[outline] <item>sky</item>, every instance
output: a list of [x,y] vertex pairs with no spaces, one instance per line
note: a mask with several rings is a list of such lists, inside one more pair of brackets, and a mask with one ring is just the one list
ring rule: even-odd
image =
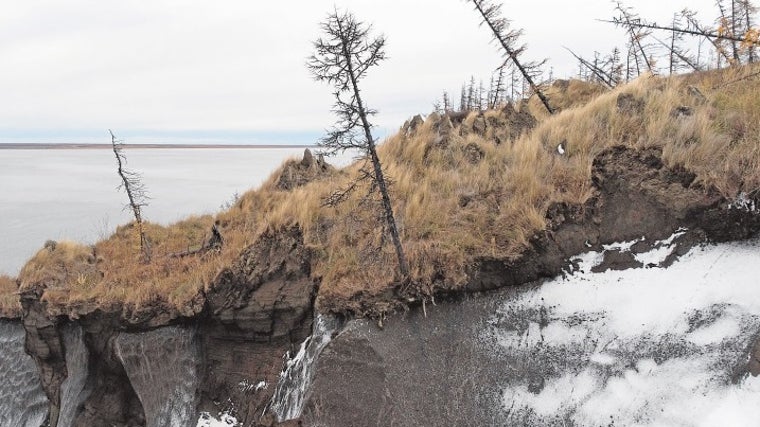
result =
[[[313,81],[304,64],[319,33],[319,24],[334,7],[350,11],[387,37],[387,60],[371,71],[363,84],[363,95],[369,106],[380,111],[375,120],[379,134],[389,134],[415,113],[428,113],[444,89],[457,96],[460,86],[472,76],[488,80],[492,70],[501,63],[500,54],[469,4],[461,0],[298,0],[287,2],[240,0],[211,1],[183,0],[66,0],[29,0],[4,3],[0,20],[0,94],[0,142],[106,142],[109,128],[128,142],[312,143],[333,121],[330,110],[333,101],[330,87]],[[555,77],[570,76],[577,72],[576,63],[564,46],[586,56],[624,45],[624,31],[595,20],[612,18],[614,5],[610,0],[538,0],[504,1],[503,10],[515,27],[524,29],[528,60],[548,58]],[[712,22],[716,13],[713,0],[631,0],[627,3],[648,19],[667,22],[673,13],[687,7],[697,11],[703,22]]]

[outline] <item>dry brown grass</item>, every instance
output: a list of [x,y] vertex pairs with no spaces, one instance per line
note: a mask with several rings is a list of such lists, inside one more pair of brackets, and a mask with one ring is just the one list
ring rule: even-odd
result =
[[15,279],[5,275],[0,275],[0,317],[7,318],[18,318],[21,314],[21,307],[18,294],[18,287]]
[[[716,89],[712,88],[755,70],[743,69],[672,78],[646,77],[609,92],[577,81],[549,95],[563,111],[552,117],[539,116],[538,127],[514,140],[496,144],[492,127],[483,136],[470,131],[477,115],[473,112],[464,122],[462,135],[458,128],[445,144],[440,142],[437,118],[431,117],[410,137],[399,133],[381,144],[380,155],[387,175],[392,181],[391,192],[403,242],[412,268],[412,285],[421,296],[442,289],[457,289],[467,282],[467,268],[480,256],[514,260],[524,252],[532,235],[545,228],[545,210],[554,202],[584,203],[592,195],[591,170],[594,157],[610,146],[662,147],[665,163],[687,167],[705,188],[715,187],[727,198],[760,188],[760,81],[748,80]],[[39,252],[19,275],[23,287],[47,282],[46,299],[59,306],[89,301],[139,306],[157,302],[181,309],[266,228],[298,223],[303,229],[306,242],[314,251],[313,274],[322,279],[319,300],[323,308],[353,311],[361,298],[386,295],[397,279],[393,249],[383,239],[375,209],[376,198],[370,197],[365,183],[344,203],[334,208],[322,207],[324,198],[354,177],[359,165],[352,165],[342,172],[287,192],[275,189],[277,172],[259,189],[245,193],[235,205],[214,217],[192,218],[167,228],[150,224],[147,233],[153,243],[154,261],[147,265],[139,263],[136,237],[128,225],[93,249],[67,245],[65,254]],[[222,252],[199,257],[169,258],[164,255],[199,245],[214,220],[218,221],[226,241]],[[642,101],[642,112],[626,114],[616,108],[619,95],[628,94]],[[690,106],[692,115],[676,118],[671,113],[678,107]],[[484,116],[507,127],[499,112],[489,111]],[[707,98],[702,100],[690,93],[689,86],[697,87]],[[567,154],[558,156],[556,146],[563,142]]]

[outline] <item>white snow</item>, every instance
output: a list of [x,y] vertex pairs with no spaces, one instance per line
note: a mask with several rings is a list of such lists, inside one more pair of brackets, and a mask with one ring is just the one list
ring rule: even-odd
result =
[[[592,252],[578,257],[580,271],[520,294],[501,307],[499,315],[506,319],[518,310],[530,310],[534,317],[523,330],[495,330],[498,343],[508,351],[526,353],[539,366],[542,354],[581,353],[582,357],[576,369],[562,369],[560,376],[548,377],[540,390],[529,391],[527,384],[508,380],[502,395],[505,414],[523,410],[550,421],[558,415],[568,418],[578,425],[653,426],[739,426],[760,425],[760,379],[745,376],[734,378],[732,369],[742,363],[741,356],[760,329],[760,240],[695,248],[667,269],[657,267],[591,273],[590,268],[601,260],[603,253]],[[655,253],[640,254],[642,258],[657,264],[668,256],[673,248],[674,237],[655,243]],[[629,250],[634,241],[610,246],[604,249]]]
[[200,416],[196,427],[236,427],[240,425],[237,419],[229,414],[225,413],[220,413],[218,419],[212,416],[206,412],[202,412]]
[[301,345],[297,354],[291,358],[288,352],[285,356],[285,367],[281,373],[274,393],[269,404],[269,408],[277,417],[279,422],[299,418],[305,403],[306,396],[310,388],[314,373],[316,362],[322,350],[332,340],[332,334],[338,326],[338,320],[329,316],[317,315],[313,327],[313,333]]
[[759,212],[755,203],[746,192],[741,192],[732,203],[728,204],[730,209],[736,209],[743,210],[749,212]]

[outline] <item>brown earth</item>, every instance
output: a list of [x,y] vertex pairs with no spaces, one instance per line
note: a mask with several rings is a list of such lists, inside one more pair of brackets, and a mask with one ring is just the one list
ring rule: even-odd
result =
[[[77,425],[104,425],[125,426],[142,425],[144,417],[141,405],[114,353],[112,336],[122,330],[140,331],[171,323],[196,323],[200,331],[204,358],[200,409],[213,413],[234,408],[237,418],[247,424],[272,425],[273,419],[260,416],[271,398],[285,351],[293,351],[310,332],[319,278],[312,276],[312,251],[304,243],[303,233],[298,225],[264,232],[256,242],[244,249],[234,263],[220,272],[207,291],[197,299],[200,315],[183,317],[160,308],[146,308],[126,319],[122,310],[89,309],[78,320],[52,314],[40,298],[42,288],[30,288],[22,296],[28,350],[40,368],[43,385],[51,403],[51,421],[55,416],[60,400],[60,385],[67,375],[60,325],[73,319],[84,328],[86,344],[94,363],[90,373],[96,387],[77,418]],[[695,185],[693,176],[680,168],[665,167],[658,149],[637,150],[623,147],[614,147],[601,153],[593,163],[594,196],[583,206],[556,204],[547,213],[548,229],[534,236],[529,250],[517,261],[480,257],[468,273],[469,279],[463,290],[449,290],[441,286],[436,296],[442,299],[524,284],[561,274],[571,256],[608,243],[637,239],[645,234],[648,243],[665,238],[683,226],[690,231],[679,242],[683,254],[688,247],[706,240],[723,241],[748,238],[760,229],[760,216],[742,209],[733,209],[716,191]],[[402,308],[419,304],[427,295],[419,295],[412,287],[399,286],[383,295],[358,295],[370,315],[374,306]],[[265,381],[268,386],[261,391],[240,387],[241,382]],[[352,355],[372,367],[372,355]],[[369,400],[383,413],[382,400],[368,395]],[[618,268],[622,260],[610,259],[608,268]],[[356,408],[345,408],[346,417],[357,415]],[[351,352],[365,347],[351,344]],[[341,301],[333,301],[333,307],[341,307]],[[362,396],[361,390],[353,390],[354,396]]]

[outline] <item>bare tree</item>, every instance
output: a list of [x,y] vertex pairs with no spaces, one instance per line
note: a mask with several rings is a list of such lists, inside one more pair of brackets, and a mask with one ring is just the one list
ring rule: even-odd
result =
[[[748,62],[754,62],[754,50],[760,43],[760,32],[751,26],[756,9],[749,1],[733,1],[730,11],[720,0],[717,3],[720,11],[719,26],[716,30],[704,26],[697,20],[694,12],[686,9],[680,13],[685,20],[687,25],[681,26],[676,23],[672,25],[660,25],[655,22],[648,22],[631,13],[629,8],[623,7],[621,3],[617,3],[621,16],[603,22],[609,22],[624,27],[632,36],[632,42],[639,52],[639,57],[645,50],[645,46],[640,43],[642,37],[633,37],[637,34],[650,35],[644,30],[659,30],[704,38],[712,44],[717,53],[718,69],[724,58],[728,64],[735,65],[741,63],[741,54],[743,50],[747,50]],[[688,64],[693,68],[698,68],[698,63]],[[730,50],[724,47],[725,42],[730,45]],[[643,58],[649,58],[645,54]]]
[[599,65],[598,56],[593,63],[576,54],[572,50],[565,48],[572,55],[577,59],[581,67],[581,75],[583,75],[583,69],[588,70],[592,76],[589,80],[601,83],[610,88],[614,88],[617,83],[614,77]]
[[151,258],[150,244],[146,236],[142,212],[142,208],[147,205],[148,196],[140,174],[125,168],[127,161],[126,157],[123,152],[123,141],[117,139],[113,132],[109,129],[111,140],[112,148],[117,161],[117,172],[122,181],[118,188],[122,189],[126,192],[129,203],[124,207],[132,211],[135,221],[136,230],[139,237],[140,250],[145,262],[150,262]]
[[493,75],[491,79],[493,83],[491,91],[490,104],[490,108],[495,108],[502,103],[505,91],[505,70],[507,64],[503,64],[494,72],[498,73],[496,78],[494,81]]
[[752,43],[747,43],[746,40],[758,39],[758,30],[753,27],[754,18],[758,8],[751,3],[750,0],[741,0],[740,2],[741,13],[743,13],[745,34],[745,43],[747,48],[748,60],[749,63],[755,63],[755,45]]
[[625,6],[620,2],[616,2],[616,9],[621,15],[614,18],[612,22],[625,28],[629,36],[629,41],[631,48],[631,52],[637,69],[637,73],[641,75],[641,61],[645,64],[649,72],[655,72],[653,64],[648,54],[644,40],[650,34],[647,27],[636,25],[642,21],[639,16],[633,12],[631,8]]
[[466,84],[463,84],[461,88],[460,97],[459,111],[465,111],[467,108]]
[[337,116],[336,126],[321,140],[321,145],[331,152],[338,152],[350,149],[359,149],[371,163],[372,171],[365,171],[363,177],[371,180],[371,188],[380,191],[385,226],[391,237],[397,255],[400,272],[404,279],[409,279],[409,266],[401,242],[393,211],[386,181],[376,149],[376,142],[371,133],[372,125],[368,119],[377,112],[366,106],[360,95],[359,83],[366,75],[369,69],[385,59],[385,39],[382,35],[374,38],[370,38],[371,27],[359,21],[348,11],[340,15],[336,9],[321,25],[324,36],[314,42],[315,53],[309,57],[307,65],[315,80],[333,85],[336,101],[332,110]]
[[494,4],[488,0],[466,0],[474,5],[475,10],[479,13],[482,18],[482,25],[486,25],[492,32],[493,39],[503,50],[504,56],[514,64],[521,74],[532,92],[536,94],[550,115],[556,111],[553,109],[539,84],[536,82],[536,78],[540,73],[540,68],[546,61],[537,62],[526,62],[521,58],[527,46],[518,44],[523,31],[519,30],[510,29],[510,21],[503,17],[501,11],[501,4]]

